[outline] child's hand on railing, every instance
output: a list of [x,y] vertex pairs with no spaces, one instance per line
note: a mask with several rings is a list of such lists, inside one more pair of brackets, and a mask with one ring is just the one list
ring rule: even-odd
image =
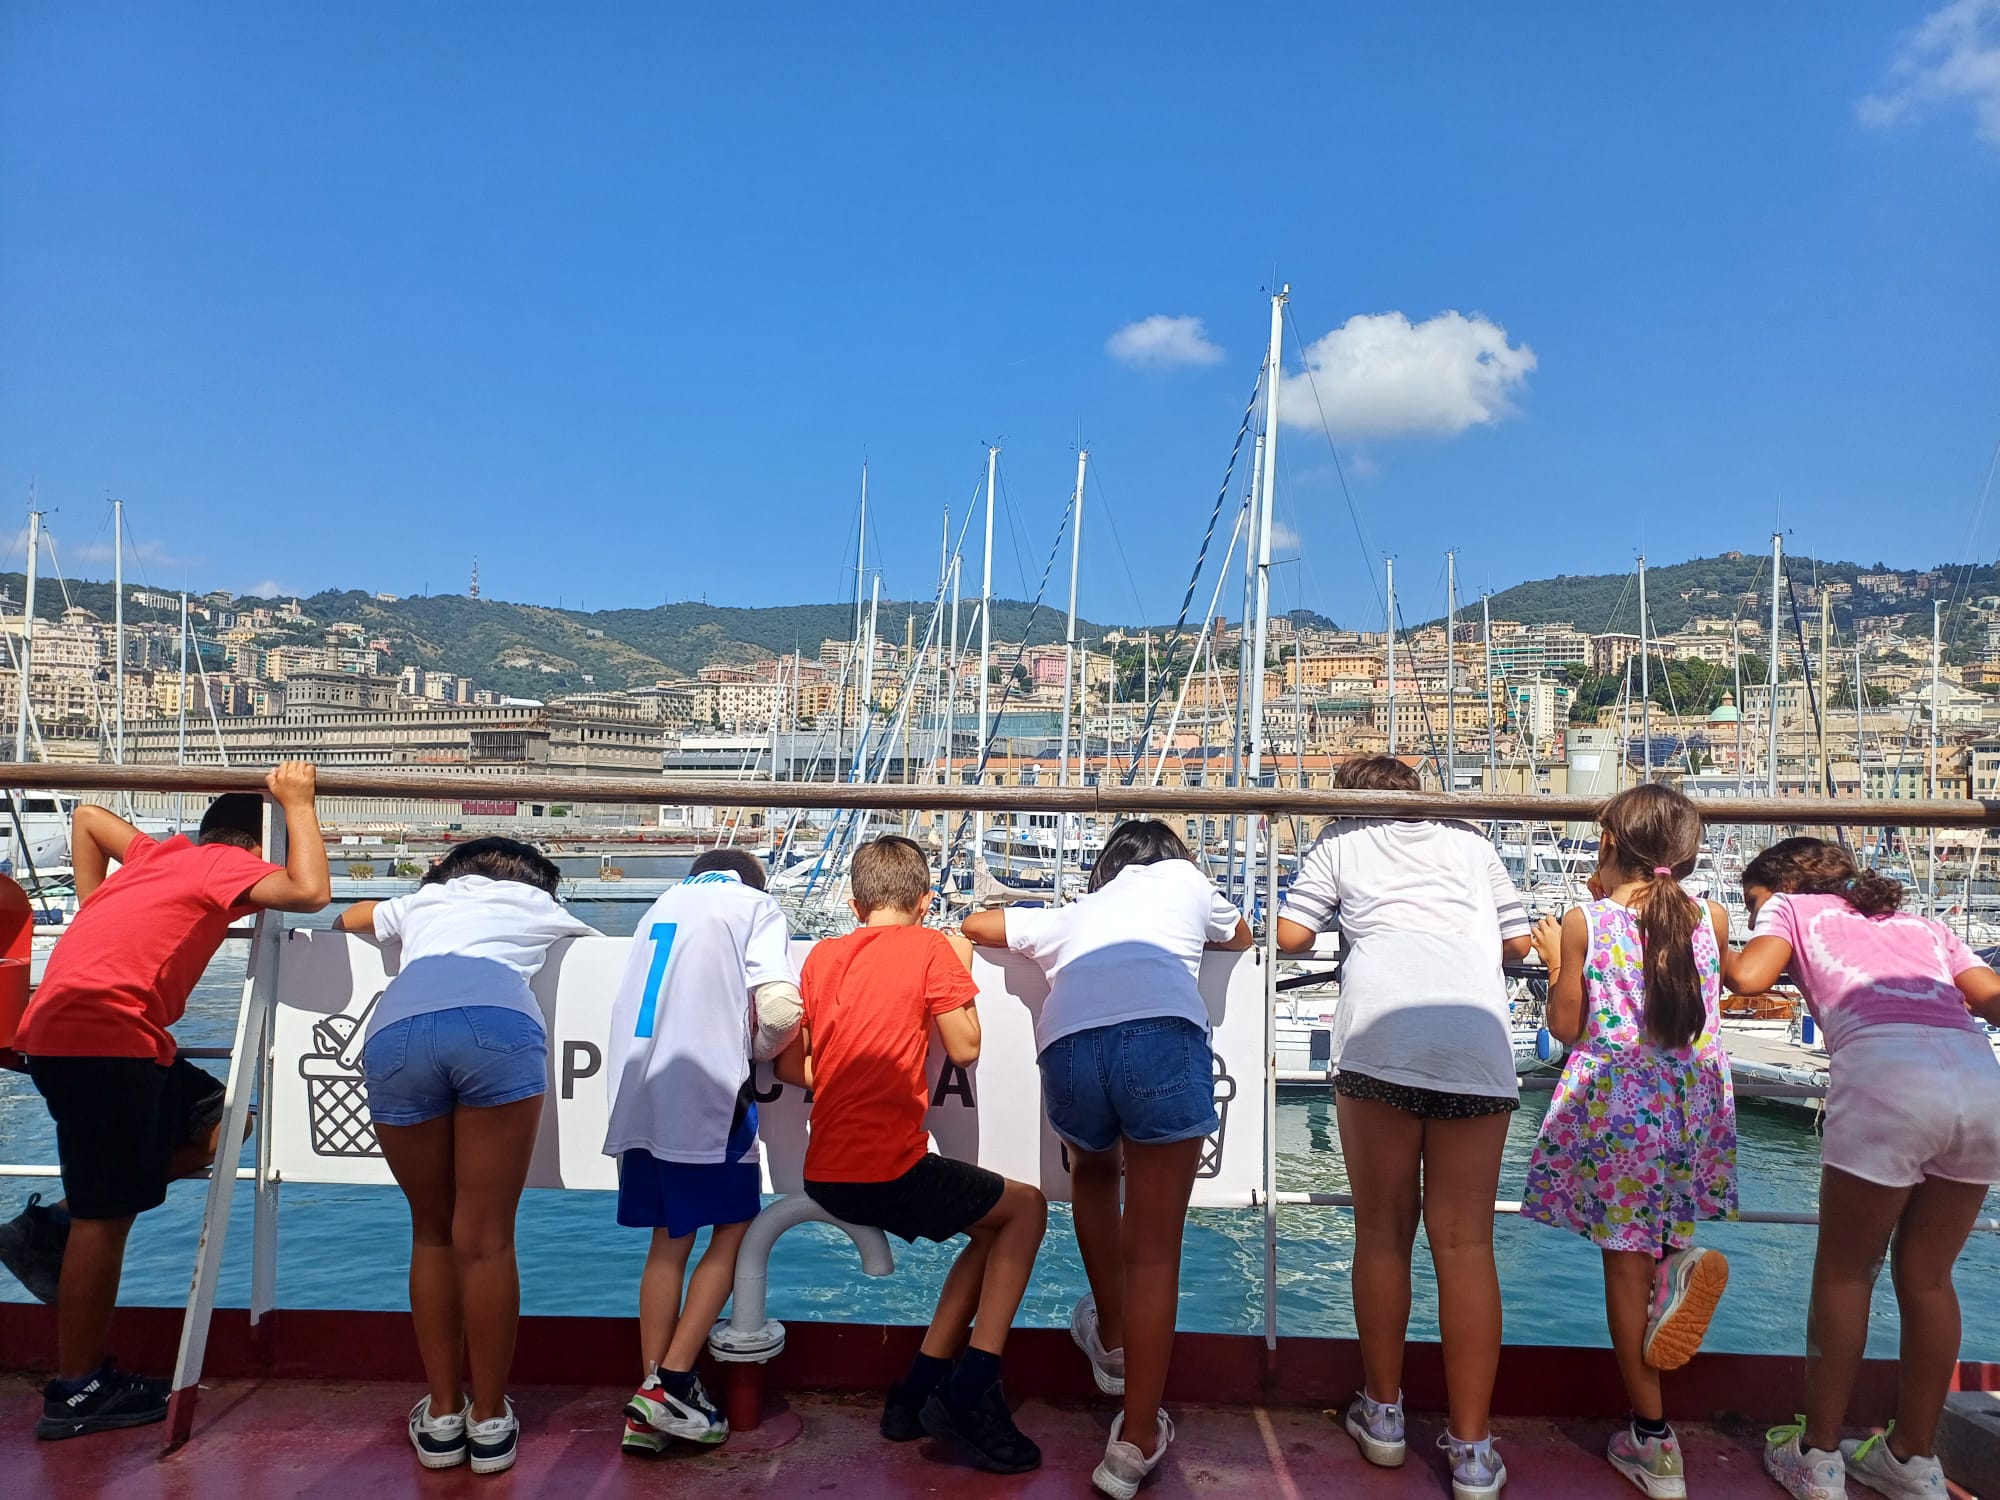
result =
[[1534,945],[1552,979],[1559,969],[1562,940],[1562,922],[1560,917],[1553,915],[1545,915],[1536,924],[1532,934]]

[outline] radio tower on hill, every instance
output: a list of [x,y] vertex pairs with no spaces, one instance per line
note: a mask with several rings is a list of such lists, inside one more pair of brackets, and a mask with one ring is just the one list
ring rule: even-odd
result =
[[480,598],[479,574],[476,554],[472,563],[470,581],[468,591],[468,597],[475,600]]

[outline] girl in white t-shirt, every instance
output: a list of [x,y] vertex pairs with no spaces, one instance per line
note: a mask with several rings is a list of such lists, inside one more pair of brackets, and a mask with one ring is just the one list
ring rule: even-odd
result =
[[1116,1500],[1129,1500],[1166,1450],[1173,1428],[1161,1406],[1173,1341],[1185,1216],[1204,1143],[1218,1127],[1208,1008],[1196,985],[1204,949],[1250,948],[1251,929],[1196,865],[1181,838],[1159,821],[1127,821],[1113,830],[1091,871],[1087,894],[1065,907],[980,912],[967,919],[962,930],[977,945],[1008,948],[1034,959],[1049,978],[1049,995],[1037,1020],[1036,1037],[1047,1116],[1069,1149],[1074,1225],[1091,1292],[1072,1312],[1071,1335],[1090,1359],[1099,1389],[1125,1398],[1093,1483]]
[[[456,846],[431,868],[416,893],[386,901],[362,901],[342,912],[335,927],[401,946],[399,969],[368,1014],[361,1060],[370,1117],[387,1163],[408,1200],[412,1221],[411,1309],[430,1391],[409,1413],[409,1435],[424,1468],[446,1468],[468,1461],[476,1473],[500,1472],[515,1463],[520,1429],[505,1391],[520,1310],[513,1227],[540,1122],[548,1068],[543,1016],[529,986],[556,942],[596,932],[555,902],[559,869],[530,845],[492,836]],[[459,1373],[469,1359],[469,1397]]]
[[[1353,1301],[1366,1378],[1344,1421],[1368,1461],[1386,1468],[1405,1461],[1400,1381],[1411,1296],[1411,1251],[1421,1216],[1435,1265],[1450,1412],[1447,1440],[1456,1500],[1498,1496],[1507,1474],[1490,1441],[1489,1410],[1501,1343],[1501,1307],[1492,1240],[1493,1206],[1512,1112],[1519,1107],[1502,961],[1526,956],[1532,925],[1489,839],[1468,824],[1417,819],[1367,818],[1331,822],[1307,853],[1278,916],[1279,950],[1307,952],[1316,933],[1339,922],[1345,954],[1332,1055],[1340,1141],[1354,1203]],[[1416,792],[1422,787],[1414,769],[1392,756],[1368,756],[1343,763],[1333,783],[1343,789]]]

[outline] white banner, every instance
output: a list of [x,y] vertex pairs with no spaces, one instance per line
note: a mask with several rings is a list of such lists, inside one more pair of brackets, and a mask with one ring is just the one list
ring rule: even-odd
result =
[[[354,1036],[357,1019],[395,971],[392,957],[370,940],[318,930],[292,929],[281,947],[270,1119],[274,1166],[285,1181],[392,1183],[370,1125]],[[951,1066],[934,1041],[928,1066],[933,1104],[926,1122],[939,1151],[1040,1186],[1052,1200],[1069,1197],[1065,1150],[1044,1119],[1032,1027],[1047,990],[1040,969],[1026,958],[980,949],[974,962],[982,1035],[982,1058],[968,1071]],[[615,1164],[602,1153],[607,1111],[605,1057],[611,1004],[628,955],[629,938],[586,938],[557,945],[534,987],[550,1036],[550,1090],[528,1183],[534,1187],[608,1190],[616,1187]],[[1213,1026],[1216,1107],[1222,1122],[1204,1154],[1193,1196],[1197,1206],[1246,1206],[1261,1183],[1263,1148],[1263,974],[1259,952],[1207,954],[1200,979]],[[776,1083],[766,1064],[757,1070],[767,1192],[799,1192],[810,1105],[799,1088]],[[801,963],[811,944],[795,942],[794,958]]]

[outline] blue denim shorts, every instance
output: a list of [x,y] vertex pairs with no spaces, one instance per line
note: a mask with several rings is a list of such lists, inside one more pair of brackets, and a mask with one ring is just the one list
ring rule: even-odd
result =
[[409,1127],[451,1113],[456,1106],[493,1107],[540,1095],[547,1089],[548,1046],[540,1020],[507,1007],[469,1006],[424,1013],[391,1023],[368,1040],[361,1055],[369,1113],[374,1124]]
[[1168,1144],[1213,1134],[1219,1127],[1210,1041],[1205,1029],[1184,1018],[1160,1017],[1090,1029],[1058,1039],[1039,1055],[1046,1112],[1055,1132],[1073,1146],[1088,1151],[1107,1151],[1121,1139],[1143,1145]]

